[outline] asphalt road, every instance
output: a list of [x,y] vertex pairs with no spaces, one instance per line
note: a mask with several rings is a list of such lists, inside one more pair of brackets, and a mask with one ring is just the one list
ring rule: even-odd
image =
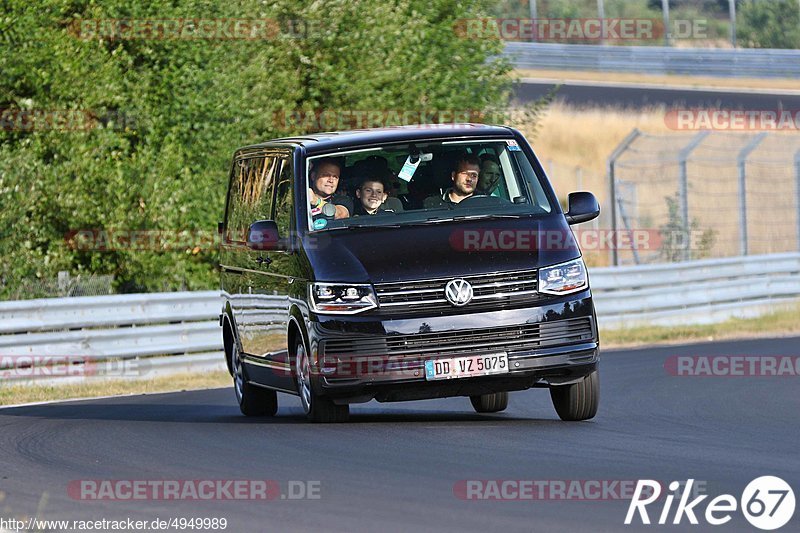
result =
[[[572,105],[581,106],[611,106],[634,109],[658,106],[685,108],[717,108],[767,110],[787,109],[792,110],[800,109],[800,94],[772,94],[743,90],[739,92],[720,90],[699,90],[683,88],[653,87],[633,87],[584,84],[568,83],[559,88],[556,99]],[[555,86],[551,82],[527,82],[517,85],[515,93],[516,100],[522,102],[533,101],[545,95]]]
[[[623,526],[628,499],[532,501],[480,501],[458,498],[460,480],[635,480],[647,477],[665,482],[690,478],[701,481],[710,497],[729,492],[738,499],[749,481],[763,475],[777,475],[800,490],[800,377],[674,377],[665,370],[665,362],[673,355],[799,355],[800,337],[603,352],[601,365],[602,409],[594,420],[581,423],[559,422],[544,389],[513,393],[507,412],[494,415],[474,415],[466,398],[397,404],[372,403],[354,406],[351,424],[312,425],[305,423],[296,397],[282,396],[277,418],[258,421],[239,416],[232,389],[151,395],[4,409],[0,411],[0,516],[7,518],[34,515],[51,519],[142,519],[201,516],[228,518],[228,531],[551,531],[688,530],[686,518],[680,526]],[[71,481],[84,480],[137,480],[264,479],[277,481],[285,497],[291,481],[319,481],[319,499],[255,501],[84,501],[67,493]],[[691,530],[755,531],[738,511],[724,527],[698,526]],[[798,530],[800,510],[782,531]],[[662,510],[660,504],[650,514],[655,521]]]

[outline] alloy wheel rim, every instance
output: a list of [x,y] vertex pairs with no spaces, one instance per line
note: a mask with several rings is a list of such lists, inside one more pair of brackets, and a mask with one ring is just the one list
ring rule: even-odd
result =
[[309,360],[302,345],[299,345],[297,351],[297,365],[298,385],[301,401],[306,412],[310,411],[311,401],[310,365]]
[[242,391],[243,385],[243,377],[242,364],[239,355],[238,348],[234,342],[232,350],[232,364],[234,371],[234,384],[236,396],[238,401],[241,402],[243,395]]

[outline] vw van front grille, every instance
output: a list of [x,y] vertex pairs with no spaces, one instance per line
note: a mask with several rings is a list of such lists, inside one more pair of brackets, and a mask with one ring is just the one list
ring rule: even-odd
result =
[[454,307],[445,297],[445,286],[453,277],[403,282],[380,283],[375,285],[381,314],[397,314],[421,311],[451,311],[457,309],[472,311],[480,309],[500,309],[515,305],[531,303],[541,299],[541,295],[537,292],[538,278],[538,270],[526,270],[489,274],[460,276],[473,287],[473,300],[461,308]]
[[592,317],[581,317],[540,323],[477,329],[397,335],[358,337],[354,338],[332,339],[324,341],[322,351],[326,356],[337,357],[346,357],[382,356],[419,357],[456,356],[493,351],[505,351],[509,353],[588,342],[595,338]]

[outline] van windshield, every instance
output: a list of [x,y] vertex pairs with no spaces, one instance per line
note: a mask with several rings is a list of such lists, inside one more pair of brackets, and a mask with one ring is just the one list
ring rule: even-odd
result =
[[431,224],[453,220],[503,217],[517,217],[549,214],[552,210],[545,187],[536,175],[530,162],[514,140],[459,140],[397,144],[309,158],[308,173],[308,228],[312,231],[371,226],[385,226]]

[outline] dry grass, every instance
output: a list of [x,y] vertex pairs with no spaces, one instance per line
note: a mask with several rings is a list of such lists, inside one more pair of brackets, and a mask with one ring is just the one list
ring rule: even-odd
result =
[[[619,177],[640,186],[641,193],[638,216],[653,228],[667,223],[667,204],[663,199],[677,192],[678,162],[655,164],[661,150],[677,156],[677,150],[696,132],[672,130],[666,125],[664,107],[635,110],[607,107],[572,107],[556,102],[543,113],[535,134],[524,124],[517,124],[532,143],[559,197],[564,199],[569,192],[579,189],[593,191],[601,205],[608,205],[609,189],[606,166],[609,155],[634,128],[660,137],[639,139],[636,145],[641,154],[651,154],[654,164],[639,163],[621,168]],[[735,156],[757,132],[720,132],[709,137],[694,150],[690,164],[692,217],[701,230],[714,229],[713,247],[706,251],[713,257],[739,254],[739,227],[731,200],[739,197],[738,171]],[[794,215],[794,198],[780,191],[792,191],[795,183],[793,156],[800,147],[800,138],[796,131],[772,132],[750,156],[748,167],[748,196],[750,235],[750,253],[761,254],[787,251],[796,241],[796,224],[773,224],[775,213],[786,213],[791,219]],[[599,253],[590,259],[593,266],[606,265],[607,254]],[[577,176],[576,167],[582,168],[581,178]]]
[[691,87],[705,87],[739,89],[767,89],[796,91],[800,89],[800,85],[796,79],[724,78],[680,75],[660,75],[633,73],[612,73],[580,71],[537,70],[525,69],[517,69],[514,73],[515,77],[552,79],[561,80],[602,81],[609,82],[654,84],[666,86]]
[[675,327],[641,327],[626,329],[601,331],[601,341],[604,348],[627,347],[657,344],[682,343],[696,341],[709,341],[793,335],[800,334],[800,304],[759,317],[747,319],[732,319],[718,324],[702,325],[691,325]]
[[10,405],[35,402],[40,402],[73,398],[83,398],[103,396],[155,393],[180,390],[196,390],[231,386],[231,376],[225,371],[180,374],[144,380],[89,380],[79,384],[51,385],[44,386],[32,385],[0,386],[0,405]]
[[607,158],[625,137],[635,128],[648,133],[663,133],[671,131],[664,122],[664,109],[656,108],[633,111],[610,107],[602,108],[579,108],[553,103],[543,115],[535,134],[530,134],[532,129],[523,124],[517,125],[532,144],[540,160],[548,172],[549,177],[557,193],[562,196],[578,187],[575,169],[579,166],[584,170],[580,188],[594,192],[602,204],[607,203],[608,185],[605,177]]
[[610,107],[600,108],[578,108],[556,103],[548,108],[541,120],[537,136],[528,137],[541,161],[552,159],[563,166],[580,166],[594,174],[605,174],[606,159],[622,140],[635,128],[650,133],[662,133],[671,131],[665,123],[663,109],[655,108],[633,111]]

